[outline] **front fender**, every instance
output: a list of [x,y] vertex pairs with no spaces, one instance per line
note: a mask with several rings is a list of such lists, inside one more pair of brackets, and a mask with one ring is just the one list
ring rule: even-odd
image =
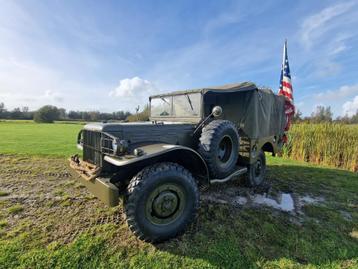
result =
[[146,166],[151,165],[155,163],[162,162],[175,162],[183,166],[196,176],[209,182],[209,174],[207,166],[205,162],[201,156],[194,150],[188,147],[183,146],[179,145],[161,144],[153,144],[139,147],[138,148],[144,153],[140,156],[126,156],[122,157],[116,156],[116,157],[105,155],[104,160],[113,165],[121,168],[128,167],[128,168],[133,167],[142,169]]

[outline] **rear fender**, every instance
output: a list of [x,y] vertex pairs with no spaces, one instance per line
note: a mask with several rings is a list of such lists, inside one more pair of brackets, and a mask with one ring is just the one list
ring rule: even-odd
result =
[[181,165],[187,169],[200,181],[205,181],[202,183],[209,183],[209,175],[206,163],[198,153],[192,149],[181,145],[159,144],[153,144],[140,147],[138,149],[142,151],[142,156],[121,157],[105,156],[103,160],[119,168],[118,170],[121,178],[128,178],[133,176],[145,167],[160,162],[174,162]]

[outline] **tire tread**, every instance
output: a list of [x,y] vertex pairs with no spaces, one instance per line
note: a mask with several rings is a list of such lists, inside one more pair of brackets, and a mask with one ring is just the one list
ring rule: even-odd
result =
[[[131,231],[141,240],[152,243],[164,240],[178,235],[184,232],[187,226],[196,218],[199,206],[199,191],[195,180],[189,171],[183,167],[178,164],[170,162],[165,162],[163,163],[158,163],[151,166],[145,168],[132,178],[127,188],[124,201],[125,201],[125,212],[127,223]],[[176,230],[168,236],[168,238],[157,238],[147,234],[143,233],[135,219],[135,211],[136,205],[140,198],[140,192],[141,194],[144,187],[145,189],[146,182],[152,175],[158,173],[162,173],[170,170],[174,170],[178,173],[184,175],[185,184],[189,184],[194,191],[196,196],[194,208],[192,208],[190,216],[177,232]]]

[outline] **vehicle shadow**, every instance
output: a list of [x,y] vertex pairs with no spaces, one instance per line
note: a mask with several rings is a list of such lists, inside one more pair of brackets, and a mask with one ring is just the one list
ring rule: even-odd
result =
[[177,255],[201,260],[205,263],[222,268],[248,268],[264,266],[281,266],[285,267],[297,264],[309,264],[320,266],[335,264],[338,266],[343,264],[349,267],[357,265],[358,251],[357,234],[351,231],[357,231],[358,215],[356,209],[358,205],[358,174],[336,169],[297,165],[271,165],[268,169],[268,182],[275,190],[304,195],[308,194],[314,197],[319,196],[324,198],[323,202],[303,206],[301,214],[283,212],[275,209],[262,206],[245,207],[206,201],[202,201],[198,219],[183,236],[155,246],[160,250]]

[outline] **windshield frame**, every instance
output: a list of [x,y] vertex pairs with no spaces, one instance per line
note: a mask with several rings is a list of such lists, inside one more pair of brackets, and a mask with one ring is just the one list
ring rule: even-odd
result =
[[[202,117],[203,105],[202,106],[203,100],[203,94],[200,92],[180,92],[182,93],[174,94],[167,94],[152,96],[149,99],[150,116],[150,120],[155,121],[177,121],[192,122],[196,122],[196,123],[200,121]],[[199,96],[199,100],[198,115],[196,116],[177,116],[173,115],[173,111],[174,107],[173,101],[175,96],[183,96],[186,98],[189,96],[190,99],[192,94],[198,94]],[[164,116],[152,116],[152,100],[155,99],[160,99],[162,98],[170,98],[170,115]]]

